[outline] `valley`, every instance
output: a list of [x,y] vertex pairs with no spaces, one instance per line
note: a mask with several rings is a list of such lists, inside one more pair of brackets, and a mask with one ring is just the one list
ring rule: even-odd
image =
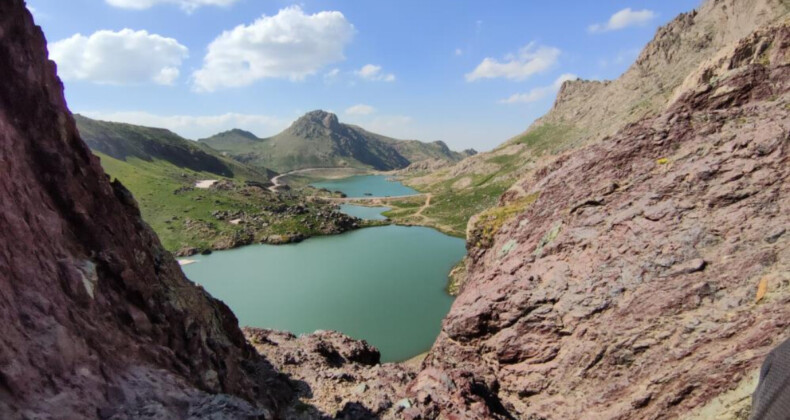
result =
[[[168,129],[90,118],[70,112],[60,76],[80,97],[71,104],[124,87],[110,78],[87,88],[81,78],[102,60],[71,74],[61,48],[92,44],[77,36],[49,44],[36,20],[48,21],[20,0],[0,1],[0,7],[0,123],[0,221],[0,419],[26,419],[396,419],[423,420],[680,419],[760,420],[758,398],[775,350],[790,337],[790,5],[785,0],[709,0],[652,28],[656,34],[614,80],[584,80],[566,73],[553,84],[510,97],[524,104],[540,96],[557,96],[548,112],[515,136],[486,151],[454,151],[443,141],[398,140],[340,120],[338,116],[403,133],[408,118],[361,103],[333,112],[289,105],[281,85],[305,87],[293,97],[322,98],[338,92],[388,92],[394,103],[412,101],[415,115],[430,108],[433,97],[399,96],[418,73],[446,73],[425,63],[419,72],[392,70],[389,62],[340,69],[345,50],[327,43],[326,27],[346,37],[372,30],[352,12],[326,11],[307,16],[299,5],[222,32],[187,83],[171,65],[126,91],[132,104],[151,82],[166,108],[171,94],[185,95],[201,107],[280,93],[276,106],[292,113],[288,127],[264,115],[231,113],[210,117],[132,115],[176,127],[223,122],[218,134],[184,137]],[[531,43],[503,58],[484,57],[478,66],[442,88],[448,115],[463,115],[460,92],[496,90],[496,83],[522,83],[539,62],[572,63],[567,52]],[[330,62],[289,73],[254,61],[316,40]],[[575,31],[592,39],[621,36],[622,16],[653,23],[655,12],[626,9]],[[247,55],[238,72],[256,72],[263,82],[231,76],[234,49],[226,44],[236,39],[279,44],[258,55]],[[139,32],[133,36],[158,44],[136,60],[168,47],[186,59],[188,48],[169,38]],[[201,20],[200,4],[184,1],[172,10]],[[266,124],[271,135],[258,136],[244,124],[228,130],[227,121]],[[315,30],[311,37],[266,36],[307,26]],[[459,63],[475,50],[460,45],[444,52]],[[489,20],[471,25],[480,40],[491,36]],[[117,68],[100,76],[139,75],[146,65],[125,74]],[[227,3],[220,17],[245,5]],[[414,27],[421,44],[431,41]]]

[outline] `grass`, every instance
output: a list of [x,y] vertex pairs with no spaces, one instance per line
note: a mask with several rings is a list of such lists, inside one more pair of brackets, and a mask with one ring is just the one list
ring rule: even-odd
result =
[[530,130],[523,135],[515,139],[512,144],[523,144],[529,147],[533,153],[539,155],[548,152],[555,152],[561,148],[563,141],[573,133],[573,127],[559,124],[546,123]]
[[[209,249],[217,240],[235,235],[247,235],[246,226],[230,224],[227,220],[218,220],[212,213],[218,211],[236,212],[241,211],[249,215],[259,215],[266,229],[255,229],[254,240],[258,241],[269,235],[300,235],[310,236],[321,233],[314,227],[309,227],[313,212],[300,215],[280,215],[263,210],[274,204],[285,205],[303,204],[298,196],[278,197],[256,188],[230,190],[204,189],[191,188],[197,180],[222,178],[213,173],[199,172],[177,167],[164,160],[148,161],[132,158],[122,161],[100,153],[96,153],[101,159],[102,166],[111,177],[119,179],[135,196],[144,219],[158,235],[164,246],[172,252],[184,247],[194,247],[200,249]],[[237,178],[232,181],[237,185],[243,185],[244,179]],[[318,204],[304,204],[312,209],[317,208]]]
[[523,212],[539,198],[539,193],[534,193],[515,200],[503,206],[497,207],[493,207],[479,214],[477,221],[474,227],[471,239],[474,239],[476,247],[489,248],[493,243],[494,235],[500,230],[503,225],[517,215]]
[[[546,123],[531,129],[523,135],[512,140],[493,152],[475,157],[476,161],[454,176],[450,176],[451,169],[443,168],[431,174],[419,173],[404,180],[406,184],[424,193],[432,194],[431,204],[417,217],[418,208],[425,202],[390,202],[391,210],[383,214],[398,223],[427,225],[457,237],[465,237],[468,222],[473,215],[480,214],[484,221],[477,227],[483,231],[476,233],[486,244],[502,225],[537,199],[537,195],[532,195],[501,207],[496,207],[500,196],[520,177],[525,167],[546,153],[556,153],[571,145],[572,140],[578,138],[579,132],[570,124]],[[512,148],[513,154],[507,146],[523,146]],[[465,179],[469,182],[459,182]]]

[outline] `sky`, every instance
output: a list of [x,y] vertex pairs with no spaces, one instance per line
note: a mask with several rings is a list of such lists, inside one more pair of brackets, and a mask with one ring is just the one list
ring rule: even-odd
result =
[[464,0],[60,0],[27,0],[29,8],[48,39],[50,58],[56,61],[71,110],[94,118],[167,128],[187,138],[198,139],[232,128],[242,128],[262,137],[273,136],[309,110],[322,109],[338,114],[339,119],[381,134],[404,139],[443,140],[454,149],[488,150],[525,130],[530,123],[550,109],[562,81],[572,79],[614,79],[628,69],[659,26],[698,6],[700,0],[633,0],[544,2],[519,0],[476,1]]

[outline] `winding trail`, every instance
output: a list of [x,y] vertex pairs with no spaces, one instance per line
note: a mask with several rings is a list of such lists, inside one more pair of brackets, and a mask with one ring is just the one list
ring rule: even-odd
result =
[[276,192],[278,187],[284,186],[286,184],[280,181],[281,178],[287,176],[296,174],[309,172],[323,170],[341,170],[344,168],[322,167],[317,167],[315,168],[307,168],[295,170],[280,174],[271,179],[273,185],[268,188],[271,192]]
[[426,201],[422,207],[413,215],[416,216],[422,216],[423,211],[428,207],[430,206],[431,198],[432,200],[432,194],[427,192],[426,197]]

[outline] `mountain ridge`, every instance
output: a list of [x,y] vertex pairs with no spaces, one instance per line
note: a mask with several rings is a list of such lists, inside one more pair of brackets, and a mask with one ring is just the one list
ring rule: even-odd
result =
[[[780,0],[717,0],[703,2],[698,9],[681,14],[657,30],[654,38],[648,42],[632,65],[618,79],[605,81],[573,80],[563,82],[551,109],[535,121],[523,132],[507,140],[492,150],[472,156],[453,165],[402,172],[402,180],[415,189],[438,196],[447,206],[427,209],[421,214],[430,218],[436,226],[451,225],[456,235],[463,235],[471,218],[477,213],[496,204],[501,196],[520,178],[534,169],[540,162],[554,159],[560,153],[599,141],[629,124],[662,111],[689,85],[686,79],[705,62],[712,59],[724,49],[758,28],[780,20],[790,12],[790,5]],[[394,218],[404,222],[419,222],[406,210],[401,217],[395,208]]]
[[156,159],[166,160],[177,166],[200,172],[207,172],[228,178],[240,176],[259,182],[265,182],[274,176],[274,172],[265,168],[251,168],[227,157],[206,145],[186,139],[167,129],[91,119],[76,113],[74,117],[81,136],[91,149],[125,162],[131,157],[150,162]]
[[321,110],[315,110],[305,114],[280,133],[268,138],[257,138],[242,130],[230,130],[197,141],[229,155],[242,162],[256,166],[270,167],[280,172],[317,167],[345,167],[364,168],[376,170],[390,170],[404,168],[414,162],[431,158],[454,162],[461,160],[474,151],[454,152],[442,141],[426,143],[415,140],[400,140],[373,133],[356,125],[341,123],[336,114]]

